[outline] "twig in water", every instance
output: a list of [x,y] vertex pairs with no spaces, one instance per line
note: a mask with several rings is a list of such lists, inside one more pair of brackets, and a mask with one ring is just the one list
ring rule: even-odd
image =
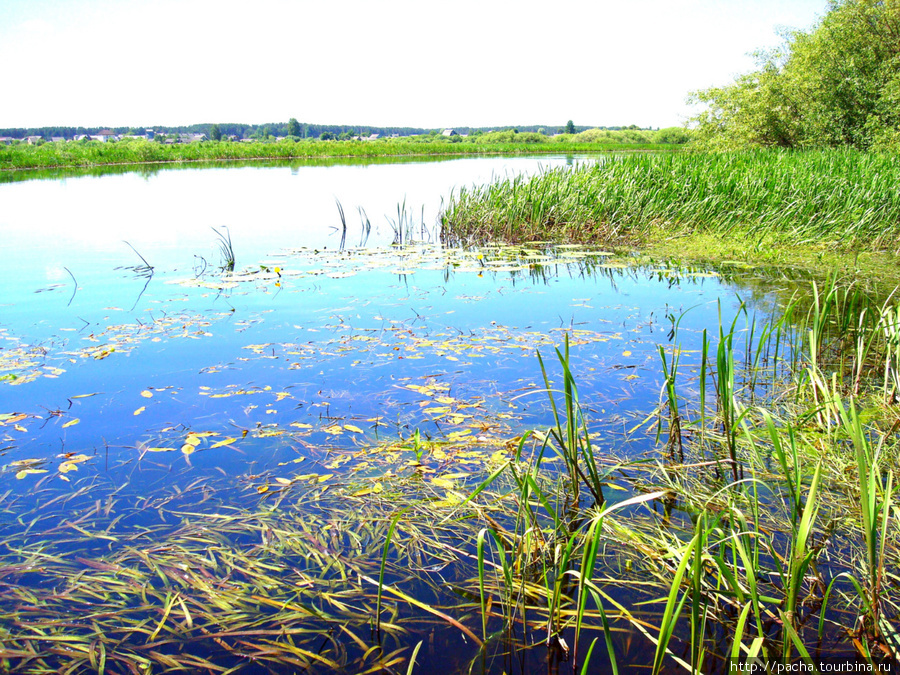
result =
[[70,276],[73,280],[74,285],[73,292],[68,303],[67,302],[67,307],[70,306],[77,292],[78,285],[76,279],[71,271],[66,267],[62,267]]

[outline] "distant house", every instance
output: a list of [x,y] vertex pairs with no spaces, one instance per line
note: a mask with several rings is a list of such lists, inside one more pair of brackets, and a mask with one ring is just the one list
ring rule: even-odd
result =
[[8,145],[12,143],[13,141],[18,140],[11,137],[7,137],[3,136],[5,137],[0,137],[0,144]]
[[445,137],[450,137],[460,135],[453,129],[444,129],[441,135]]
[[51,141],[54,142],[64,142],[67,140],[63,137],[51,137]]
[[87,140],[91,140],[91,137],[85,134],[79,134],[74,137],[74,140],[77,141]]
[[25,140],[29,145],[33,145],[38,143],[43,140],[41,136],[28,136]]
[[116,140],[116,134],[112,130],[106,129],[108,130],[100,130],[97,134],[92,136],[92,138],[99,141],[104,142],[111,140]]
[[197,133],[184,133],[179,135],[179,141],[183,143],[187,143],[198,142],[208,140],[207,134]]
[[370,135],[364,139],[370,141],[377,140],[380,136],[380,134],[374,133]]

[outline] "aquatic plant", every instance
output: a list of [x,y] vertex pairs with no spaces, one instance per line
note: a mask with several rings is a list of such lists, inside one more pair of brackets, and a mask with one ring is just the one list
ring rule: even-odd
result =
[[632,154],[550,170],[529,178],[518,176],[499,179],[485,186],[460,189],[442,214],[442,235],[446,241],[478,242],[546,240],[596,242],[657,238],[691,232],[705,232],[757,242],[777,242],[792,246],[824,243],[847,250],[874,250],[895,247],[900,237],[900,207],[894,197],[894,186],[900,179],[900,169],[893,155],[844,150],[806,151],[761,150],[735,153]]

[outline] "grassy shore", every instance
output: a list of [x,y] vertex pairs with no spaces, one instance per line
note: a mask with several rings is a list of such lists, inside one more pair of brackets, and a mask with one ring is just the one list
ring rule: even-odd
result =
[[468,241],[647,241],[687,232],[712,234],[726,241],[731,239],[754,243],[761,248],[772,242],[802,246],[823,245],[846,250],[895,250],[900,242],[900,200],[896,187],[900,182],[900,164],[895,156],[836,150],[808,152],[765,151],[715,154],[695,153],[629,155],[578,167],[555,169],[533,178],[512,177],[479,188],[461,190],[443,216],[447,240]]
[[339,157],[391,157],[502,154],[587,153],[621,151],[670,151],[679,149],[681,145],[646,142],[629,142],[610,140],[601,136],[566,136],[555,140],[535,134],[510,134],[454,142],[429,138],[385,139],[373,141],[300,141],[256,142],[246,143],[225,141],[165,144],[140,139],[115,142],[57,142],[31,146],[23,143],[0,147],[0,171],[42,168],[87,167],[144,163],[266,159],[293,159]]

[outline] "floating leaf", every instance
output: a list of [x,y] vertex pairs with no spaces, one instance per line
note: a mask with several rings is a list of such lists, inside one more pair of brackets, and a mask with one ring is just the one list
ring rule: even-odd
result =
[[135,416],[139,415],[145,411],[147,409],[143,406],[141,406],[133,412],[134,417]]
[[151,398],[153,397],[153,393],[148,390],[144,390],[140,392],[140,395],[145,398]]
[[216,442],[209,447],[212,449],[214,449],[235,443],[238,440],[232,436],[221,441]]
[[171,452],[175,450],[175,448],[165,447],[152,447],[145,450],[148,452]]
[[62,428],[65,428],[73,426],[79,423],[80,422],[80,418],[75,418],[67,422],[62,425]]
[[16,478],[21,479],[25,478],[28,474],[36,474],[47,473],[47,469],[24,469],[16,472]]
[[364,433],[363,429],[360,428],[354,425],[348,424],[343,426],[343,428],[348,431],[355,433]]

